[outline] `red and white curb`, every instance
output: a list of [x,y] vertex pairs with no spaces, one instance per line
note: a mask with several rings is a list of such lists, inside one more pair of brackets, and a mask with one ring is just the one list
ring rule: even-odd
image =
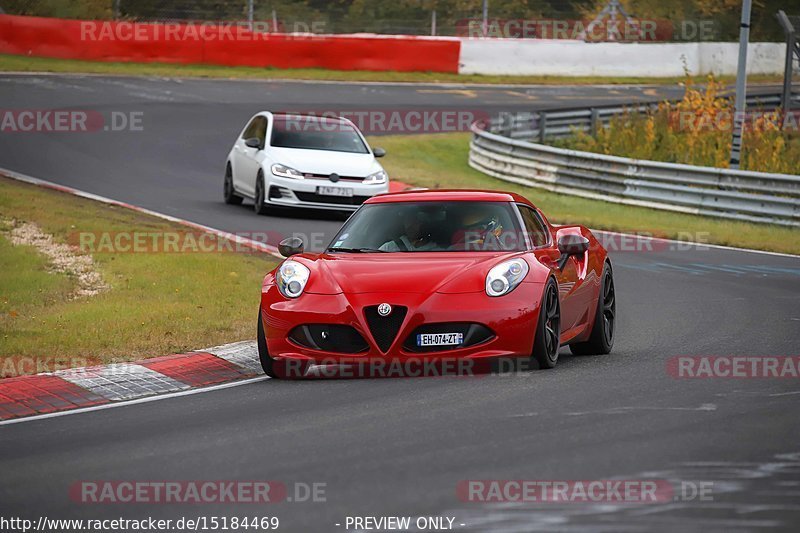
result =
[[[154,358],[136,362],[80,368],[0,380],[0,422],[97,407],[118,402],[127,402],[149,397],[165,395],[258,377],[265,379],[259,363],[255,341],[245,341],[188,353]],[[5,169],[0,169],[0,174],[15,180],[108,204],[125,208],[216,235],[254,249],[280,257],[276,247],[230,233],[175,217]]]
[[260,376],[265,379],[259,363],[256,341],[245,341],[215,347],[200,351],[159,357],[135,362],[86,367],[0,380],[0,421],[5,421],[134,400],[245,380]]

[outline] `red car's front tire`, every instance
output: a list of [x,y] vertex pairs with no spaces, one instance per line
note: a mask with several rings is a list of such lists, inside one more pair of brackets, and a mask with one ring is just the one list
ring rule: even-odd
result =
[[556,283],[551,277],[545,286],[542,297],[534,341],[532,357],[538,362],[540,369],[553,369],[557,364],[560,345],[560,304],[558,290]]
[[274,367],[275,361],[269,356],[263,325],[261,310],[259,310],[257,333],[257,341],[259,358],[262,368],[267,376],[271,378],[278,378],[279,376],[275,374]]

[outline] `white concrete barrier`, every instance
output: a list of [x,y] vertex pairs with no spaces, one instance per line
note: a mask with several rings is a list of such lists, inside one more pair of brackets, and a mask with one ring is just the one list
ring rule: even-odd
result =
[[[587,43],[579,41],[532,39],[465,39],[461,43],[459,74],[511,75],[592,76],[621,76],[668,77],[683,76],[685,67],[692,75],[735,75],[738,55],[738,43],[716,42],[682,43]],[[779,74],[783,72],[785,49],[785,43],[750,43],[747,69],[749,74]]]

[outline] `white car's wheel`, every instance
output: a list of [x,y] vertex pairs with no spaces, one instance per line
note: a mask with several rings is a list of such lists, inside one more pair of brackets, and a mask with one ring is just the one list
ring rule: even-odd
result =
[[244,198],[236,194],[233,184],[232,169],[230,163],[227,163],[224,179],[224,200],[226,204],[236,205],[240,205]]
[[256,181],[254,201],[254,209],[257,215],[268,215],[272,210],[271,206],[266,203],[266,193],[267,195],[263,174],[261,170],[259,170]]

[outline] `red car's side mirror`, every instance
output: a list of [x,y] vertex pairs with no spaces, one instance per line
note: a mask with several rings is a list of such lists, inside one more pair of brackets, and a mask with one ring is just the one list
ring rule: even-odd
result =
[[285,239],[280,242],[278,247],[279,253],[283,256],[288,258],[290,256],[302,253],[304,249],[304,244],[301,238],[295,237],[291,237]]
[[563,270],[566,263],[570,256],[580,256],[587,252],[589,248],[589,240],[583,236],[577,235],[564,235],[558,239],[558,249],[561,253],[561,257],[558,262],[559,270]]

